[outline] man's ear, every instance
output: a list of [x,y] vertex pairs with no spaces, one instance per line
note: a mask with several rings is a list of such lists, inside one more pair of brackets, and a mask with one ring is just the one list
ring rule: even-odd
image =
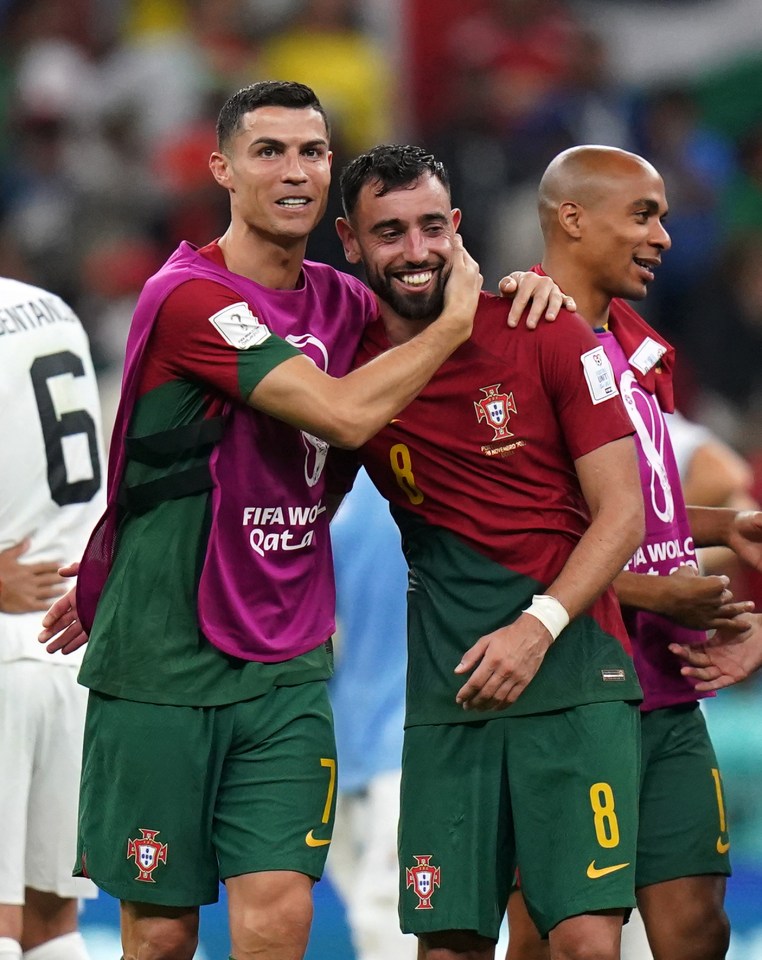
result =
[[361,255],[355,232],[347,219],[343,217],[338,217],[335,222],[336,229],[344,249],[345,256],[348,262],[355,264],[361,262]]
[[215,180],[223,187],[230,190],[232,189],[230,185],[229,166],[228,158],[222,153],[216,151],[211,154],[209,161],[209,167]]
[[457,232],[462,219],[462,212],[459,208],[455,208],[451,211],[451,215],[454,228]]
[[580,204],[574,201],[563,201],[558,208],[558,220],[561,227],[569,236],[576,239],[580,237],[581,227],[580,221],[583,213],[583,209]]

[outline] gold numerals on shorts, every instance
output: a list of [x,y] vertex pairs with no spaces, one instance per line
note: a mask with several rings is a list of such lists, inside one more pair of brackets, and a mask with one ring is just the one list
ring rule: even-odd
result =
[[597,841],[602,848],[612,848],[618,846],[620,839],[619,828],[615,810],[614,798],[611,786],[605,782],[599,782],[592,785],[589,792],[590,801],[594,816],[593,820]]
[[[320,758],[320,765],[328,769],[329,773],[328,785],[326,799],[321,820],[323,825],[329,822],[331,809],[335,792],[336,782],[336,773],[337,767],[335,758]],[[331,843],[331,838],[320,839],[315,837],[311,829],[305,837],[305,841],[308,846],[313,847],[325,846]]]

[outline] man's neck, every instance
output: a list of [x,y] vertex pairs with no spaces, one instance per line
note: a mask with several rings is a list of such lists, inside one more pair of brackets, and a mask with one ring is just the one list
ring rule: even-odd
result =
[[290,290],[296,287],[301,273],[306,249],[306,238],[283,241],[270,240],[252,232],[242,224],[231,224],[225,234],[220,238],[219,243],[227,269],[231,272],[245,277],[267,288],[278,290]]
[[379,306],[387,337],[392,346],[397,346],[410,340],[428,326],[432,321],[427,319],[415,321],[408,320],[400,316],[387,304],[379,299]]
[[593,329],[604,328],[608,322],[611,297],[587,283],[574,263],[569,262],[563,257],[555,256],[546,251],[541,264],[542,268],[547,275],[552,278],[565,294],[573,297],[576,303],[577,313],[582,316]]

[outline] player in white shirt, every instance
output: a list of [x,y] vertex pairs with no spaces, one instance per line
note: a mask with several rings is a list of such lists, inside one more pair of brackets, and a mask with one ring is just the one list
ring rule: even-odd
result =
[[89,535],[105,506],[105,482],[100,405],[87,336],[78,318],[57,295],[15,280],[0,278],[0,647],[0,823],[4,832],[0,860],[0,960],[39,960],[84,960],[88,954],[77,928],[78,898],[93,898],[97,892],[91,881],[73,878],[81,749],[87,691],[76,683],[81,655],[50,654],[37,642],[41,613],[64,588],[56,568],[80,558]]

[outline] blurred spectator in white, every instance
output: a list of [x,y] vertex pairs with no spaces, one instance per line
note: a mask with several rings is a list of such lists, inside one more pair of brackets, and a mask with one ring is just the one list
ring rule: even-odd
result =
[[752,493],[754,479],[752,467],[742,456],[720,439],[705,425],[688,419],[676,411],[665,416],[676,459],[686,503],[712,507],[730,507],[737,510],[757,508]]
[[99,111],[106,116],[129,116],[134,127],[134,135],[145,151],[149,151],[156,142],[173,133],[198,116],[203,108],[208,82],[206,63],[192,30],[187,5],[183,0],[131,0],[121,6],[122,18],[110,49],[102,59],[97,94]]

